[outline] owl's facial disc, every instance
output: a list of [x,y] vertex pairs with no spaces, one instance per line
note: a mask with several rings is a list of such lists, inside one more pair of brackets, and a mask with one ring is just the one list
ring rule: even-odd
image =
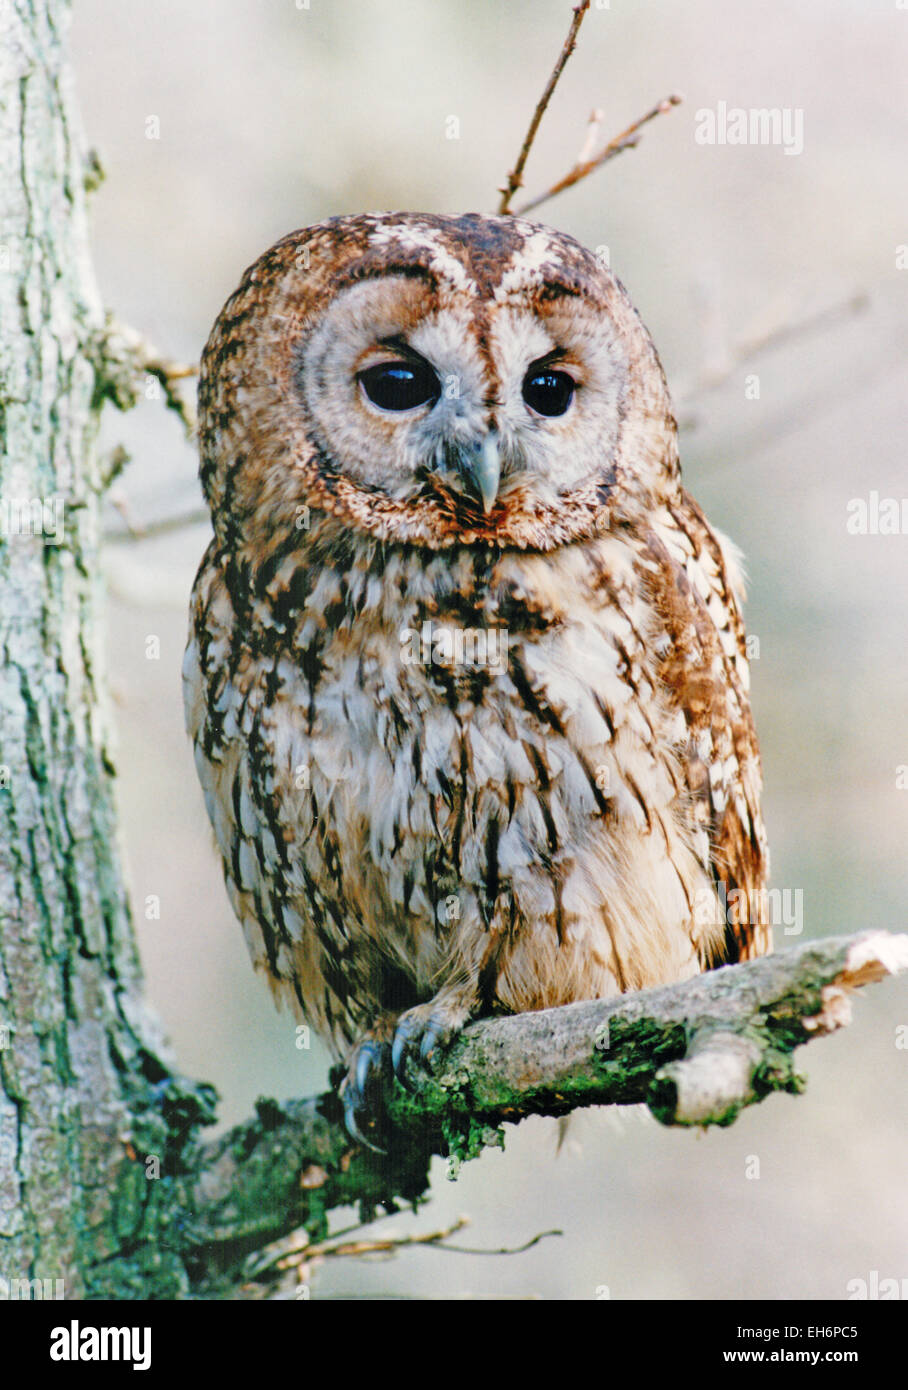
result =
[[469,314],[456,308],[440,311],[432,286],[423,277],[389,274],[355,283],[337,294],[302,349],[298,379],[319,453],[333,469],[359,486],[404,501],[424,491],[432,474],[444,473],[459,450],[476,452],[493,426],[487,401],[487,371],[473,339]]
[[680,483],[675,425],[664,377],[651,340],[623,289],[596,258],[564,234],[514,218],[378,213],[336,219],[292,233],[259,258],[223,310],[208,341],[199,390],[203,485],[221,542],[262,548],[315,542],[299,525],[301,508],[318,519],[318,536],[331,546],[345,529],[381,539],[439,549],[452,545],[494,544],[547,550],[609,528],[614,506],[650,506],[656,498],[676,496]]
[[494,312],[471,296],[446,295],[440,303],[436,288],[419,275],[388,274],[359,281],[338,292],[303,348],[299,378],[321,456],[352,482],[404,502],[437,491],[488,517],[516,486],[549,500],[576,480],[563,464],[570,459],[586,374],[576,352],[553,335],[542,318],[525,307],[502,307]]

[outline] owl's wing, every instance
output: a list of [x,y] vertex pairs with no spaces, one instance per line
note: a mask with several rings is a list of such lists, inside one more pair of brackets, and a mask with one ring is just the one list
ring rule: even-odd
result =
[[749,679],[746,638],[738,604],[744,596],[737,552],[732,543],[711,529],[696,502],[683,492],[677,505],[670,505],[657,515],[646,541],[645,563],[651,575],[652,595],[662,626],[659,675],[686,724],[686,744],[680,751],[692,820],[698,835],[706,837],[711,872],[722,904],[727,907],[724,951],[715,963],[746,960],[771,951],[771,928],[767,918],[766,880],[769,860],[761,809],[762,766],[748,696]]

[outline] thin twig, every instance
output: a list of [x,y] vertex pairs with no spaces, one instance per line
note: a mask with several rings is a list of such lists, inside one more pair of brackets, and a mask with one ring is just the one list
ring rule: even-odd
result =
[[[243,1272],[247,1284],[274,1285],[283,1274],[295,1269],[303,1283],[308,1283],[311,1272],[328,1258],[345,1258],[372,1255],[390,1255],[401,1249],[414,1246],[447,1249],[445,1242],[470,1224],[469,1217],[461,1216],[446,1228],[404,1236],[391,1234],[377,1238],[338,1239],[364,1227],[362,1222],[320,1243],[311,1242],[306,1230],[300,1229],[258,1251],[246,1260]],[[543,1237],[537,1236],[523,1248],[528,1248]],[[519,1252],[502,1250],[503,1254]],[[386,1213],[385,1219],[395,1213]]]
[[469,1225],[469,1219],[461,1216],[449,1227],[439,1230],[405,1236],[389,1236],[379,1239],[362,1239],[337,1243],[332,1242],[311,1247],[309,1254],[327,1257],[334,1256],[343,1257],[347,1256],[380,1253],[389,1253],[408,1246],[421,1245],[435,1246],[441,1248],[449,1248],[442,1245],[451,1235],[455,1234]]
[[575,160],[575,164],[583,164],[593,158],[602,123],[604,119],[604,111],[596,107],[591,113],[583,142]]
[[539,1233],[518,1247],[498,1247],[494,1248],[468,1247],[446,1244],[440,1244],[437,1248],[450,1252],[474,1255],[513,1255],[526,1252],[548,1237],[564,1235],[564,1231],[558,1228],[554,1228]]
[[571,24],[561,52],[542,95],[536,107],[515,165],[508,177],[505,187],[499,190],[502,195],[498,210],[499,215],[510,214],[510,202],[518,188],[522,187],[524,169],[540,123],[563,70],[575,47],[580,26],[590,5],[590,0],[583,0],[580,4],[574,7]]
[[[118,484],[114,484],[108,489],[107,500],[120,516],[127,528],[128,539],[137,540],[145,538],[141,524],[136,521],[132,513],[128,497],[122,487]],[[117,533],[105,532],[105,539],[114,539],[119,538]],[[123,450],[126,455],[126,461],[129,461],[129,455]],[[123,447],[117,446],[118,450]]]
[[544,192],[529,200],[516,210],[516,215],[522,216],[583,179],[625,150],[635,147],[639,142],[641,130],[647,123],[681,103],[682,99],[678,94],[672,94],[661,101],[619,135],[610,140],[599,153],[590,158],[578,159],[568,173]]
[[126,510],[122,499],[110,499],[123,518],[128,530],[120,531],[110,529],[105,531],[104,540],[116,542],[129,541],[136,542],[151,539],[195,525],[210,523],[210,513],[205,506],[195,506],[185,511],[166,516],[152,522],[142,523],[136,522]]
[[178,363],[161,356],[154,356],[146,359],[143,364],[146,374],[158,380],[162,388],[167,408],[175,412],[182,421],[187,439],[194,437],[197,422],[194,404],[185,398],[174,383],[196,376],[198,369],[195,365]]
[[727,361],[718,366],[704,371],[693,381],[683,384],[673,393],[676,405],[681,405],[724,384],[749,360],[765,352],[862,313],[870,305],[870,294],[865,290],[856,290],[846,297],[832,302],[800,319],[788,317],[741,338],[732,345]]
[[[461,1216],[445,1228],[409,1235],[390,1234],[377,1238],[340,1239],[364,1228],[361,1224],[350,1227],[319,1243],[311,1242],[305,1230],[297,1230],[287,1237],[272,1243],[249,1258],[244,1268],[245,1287],[251,1291],[256,1285],[262,1293],[279,1288],[283,1277],[294,1271],[300,1284],[308,1285],[315,1270],[328,1259],[394,1254],[403,1249],[416,1246],[459,1254],[486,1256],[512,1256],[527,1252],[547,1238],[564,1236],[563,1229],[552,1229],[539,1232],[518,1246],[472,1247],[449,1244],[450,1238],[470,1225],[469,1217]],[[390,1212],[380,1219],[387,1219],[396,1213]]]
[[[802,436],[827,410],[839,411],[866,391],[878,388],[886,375],[901,370],[902,365],[893,361],[891,350],[885,347],[855,368],[849,368],[846,376],[839,373],[840,379],[831,379],[826,393],[790,400],[785,410],[775,416],[769,437],[765,428],[739,432],[735,439],[732,464],[727,459],[711,469],[698,470],[698,487],[702,479],[711,482],[724,476],[732,468],[738,470],[751,459],[766,450],[768,437],[774,450],[760,465],[765,468],[790,467],[790,455],[780,448],[792,435]],[[692,430],[698,426],[700,417],[690,414],[678,420],[679,429]]]

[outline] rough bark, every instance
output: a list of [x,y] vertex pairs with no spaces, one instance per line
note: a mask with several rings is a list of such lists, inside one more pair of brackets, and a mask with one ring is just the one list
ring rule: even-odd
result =
[[99,513],[102,490],[94,444],[100,402],[108,392],[103,357],[104,321],[89,262],[85,214],[85,163],[72,103],[65,53],[69,6],[56,0],[0,6],[0,382],[0,973],[0,1279],[0,1292],[17,1279],[63,1280],[67,1297],[187,1287],[185,1273],[169,1251],[143,1246],[143,1234],[158,1218],[155,1190],[135,1156],[141,1152],[172,1156],[171,1112],[206,1108],[208,1096],[186,1096],[157,1058],[153,1030],[141,1007],[138,959],[118,857],[100,631]]

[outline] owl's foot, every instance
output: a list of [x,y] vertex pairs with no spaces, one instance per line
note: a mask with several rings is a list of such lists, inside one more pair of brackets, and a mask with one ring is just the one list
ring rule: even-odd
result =
[[431,1069],[438,1053],[445,1050],[470,1017],[474,1001],[471,990],[469,995],[463,992],[441,995],[425,1004],[417,1006],[405,1012],[398,1021],[391,1051],[391,1062],[394,1072],[401,1084],[406,1085],[406,1064],[409,1059],[417,1060],[423,1066]]
[[343,1104],[346,1129],[354,1139],[376,1152],[386,1152],[383,1142],[387,1128],[383,1097],[393,1071],[401,1083],[406,1085],[406,1066],[409,1059],[431,1069],[436,1060],[463,1027],[473,1011],[475,1002],[473,990],[461,990],[443,995],[407,1011],[397,1019],[382,1019],[353,1049],[339,1094]]

